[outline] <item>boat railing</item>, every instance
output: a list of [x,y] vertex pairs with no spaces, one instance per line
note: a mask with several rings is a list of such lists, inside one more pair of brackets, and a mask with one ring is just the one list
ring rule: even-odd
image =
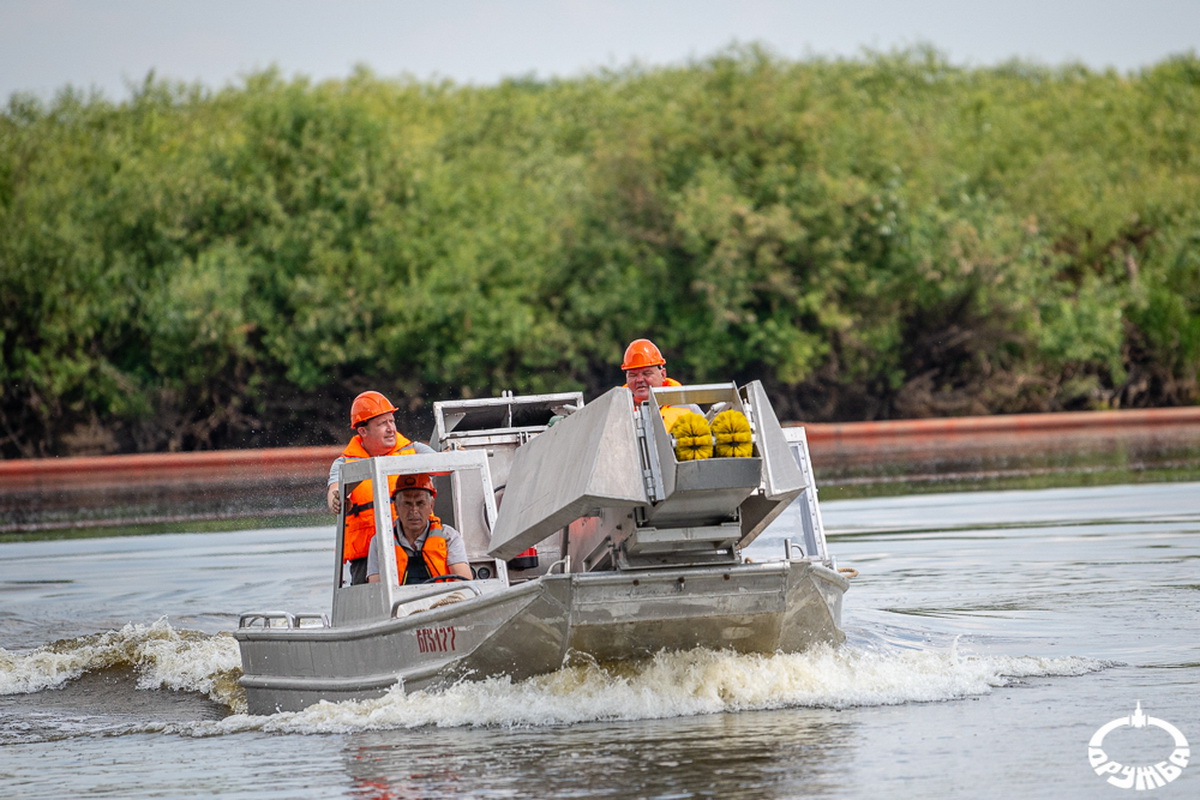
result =
[[[282,629],[294,629],[304,627],[330,627],[328,616],[324,613],[303,613],[295,614],[283,611],[268,611],[244,613],[239,618],[239,628],[261,627],[267,629],[277,628]],[[319,625],[305,625],[305,621],[316,621]]]

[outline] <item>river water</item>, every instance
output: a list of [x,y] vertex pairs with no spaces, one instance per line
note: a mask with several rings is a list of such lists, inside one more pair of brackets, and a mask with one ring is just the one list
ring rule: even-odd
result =
[[[1090,767],[1088,742],[1102,725],[1142,710],[1178,728],[1195,747],[1200,736],[1200,483],[1152,483],[1034,490],[937,493],[825,502],[821,509],[838,564],[860,570],[845,600],[846,645],[797,655],[749,657],[707,652],[676,654],[633,668],[580,667],[518,684],[500,680],[263,717],[242,714],[237,646],[228,633],[245,610],[327,611],[332,526],[0,543],[0,783],[6,797],[485,798],[775,798],[976,797],[1067,798],[1200,797],[1200,757],[1173,781],[1151,791],[1117,789]],[[1119,728],[1103,741],[1108,758],[1127,765],[1153,765],[1173,754],[1171,736],[1152,725]],[[755,543],[751,555],[782,555],[784,530],[776,528]]]

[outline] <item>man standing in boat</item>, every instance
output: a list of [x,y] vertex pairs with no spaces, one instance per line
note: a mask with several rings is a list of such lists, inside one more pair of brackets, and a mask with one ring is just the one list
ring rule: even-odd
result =
[[[442,525],[440,519],[433,514],[436,489],[428,474],[399,475],[393,503],[398,513],[393,530],[393,543],[400,585],[422,583],[441,576],[453,575],[467,579],[472,577],[464,541],[460,533],[452,527]],[[372,542],[369,548],[366,571],[368,583],[379,582],[381,548]]]
[[[671,436],[674,443],[676,458],[682,460],[706,459],[715,455],[719,457],[747,457],[753,454],[752,433],[748,421],[742,412],[731,409],[720,410],[729,404],[723,403],[711,408],[707,417],[698,405],[686,403],[678,405],[660,405],[659,410],[666,430]],[[635,409],[650,400],[653,389],[665,386],[674,387],[683,385],[667,376],[665,358],[655,344],[647,339],[636,339],[626,348],[621,367],[626,376],[626,387],[630,389]]]
[[[636,339],[626,348],[621,366],[626,378],[626,387],[630,389],[635,407],[650,400],[652,388],[681,386],[680,382],[668,377],[666,369],[666,361],[658,347],[650,339]],[[688,413],[700,413],[699,407],[691,404],[678,406],[660,405],[660,411],[666,430],[670,431],[677,420]]]
[[[394,414],[397,409],[381,392],[367,391],[357,396],[352,403],[350,414],[350,428],[356,432],[341,455],[331,464],[327,490],[327,505],[334,514],[340,513],[340,468],[342,463],[372,457],[436,452],[427,445],[409,440],[397,431]],[[351,585],[365,583],[367,579],[367,557],[370,540],[375,530],[373,492],[371,481],[364,480],[349,487],[345,521],[343,559],[350,564]],[[391,484],[389,494],[394,494],[396,476],[389,479]],[[397,514],[393,505],[393,520]]]

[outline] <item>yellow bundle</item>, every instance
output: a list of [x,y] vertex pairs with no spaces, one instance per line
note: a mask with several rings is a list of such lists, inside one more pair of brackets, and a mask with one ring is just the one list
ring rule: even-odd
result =
[[713,454],[713,437],[708,423],[703,415],[694,412],[683,415],[675,422],[670,431],[676,442],[675,449],[676,458],[680,461],[685,461],[711,458]]
[[753,453],[752,437],[749,422],[742,412],[732,409],[719,413],[712,421],[711,429],[715,439],[714,456],[719,457],[750,457]]

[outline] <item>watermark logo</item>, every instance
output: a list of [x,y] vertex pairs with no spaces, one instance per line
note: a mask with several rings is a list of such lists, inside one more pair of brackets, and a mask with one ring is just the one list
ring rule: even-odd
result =
[[[1148,790],[1160,787],[1178,778],[1189,762],[1190,754],[1189,744],[1180,730],[1166,721],[1144,714],[1139,701],[1135,711],[1132,715],[1115,719],[1098,729],[1089,741],[1088,752],[1089,763],[1097,774],[1102,777],[1107,776],[1107,782],[1119,788],[1140,790]],[[1120,728],[1128,727],[1142,729],[1149,726],[1159,728],[1171,736],[1174,742],[1174,749],[1165,760],[1148,765],[1128,766],[1110,758],[1103,748],[1103,741],[1107,735]]]

